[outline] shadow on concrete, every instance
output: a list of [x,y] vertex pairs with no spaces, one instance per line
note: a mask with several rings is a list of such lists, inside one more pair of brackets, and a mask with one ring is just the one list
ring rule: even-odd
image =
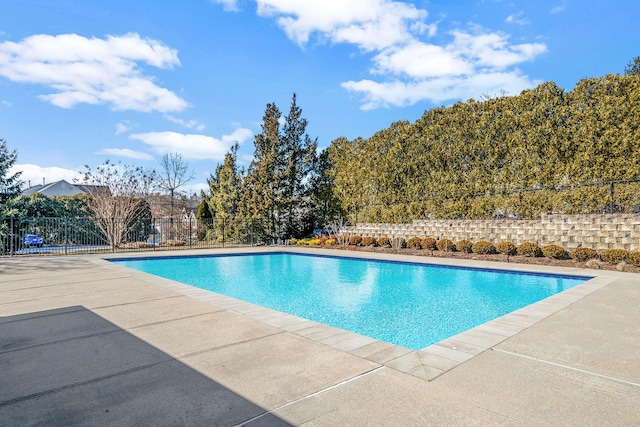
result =
[[290,426],[287,422],[271,414],[265,414],[266,410],[83,307],[76,306],[0,318],[0,425],[190,425],[229,426],[241,424],[265,413],[249,425]]

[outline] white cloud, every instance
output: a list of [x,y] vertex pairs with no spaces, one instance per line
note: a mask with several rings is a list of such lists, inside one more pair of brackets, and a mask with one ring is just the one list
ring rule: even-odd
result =
[[409,82],[397,81],[379,83],[371,80],[351,81],[343,83],[342,87],[351,92],[361,93],[365,101],[361,109],[368,110],[384,107],[412,105],[420,101],[428,100],[434,103],[441,103],[448,100],[459,99],[479,98],[483,95],[497,93],[516,94],[527,88],[540,83],[532,80],[518,72],[488,72],[465,76],[448,76]]
[[227,11],[236,12],[240,10],[237,0],[212,0],[213,2],[218,4],[222,4],[224,10]]
[[1,101],[0,102],[1,104],[7,107],[12,107],[12,105],[9,101],[3,100]]
[[363,109],[367,110],[383,107],[412,105],[418,102],[425,101],[440,103],[448,100],[473,98],[486,93],[499,93],[503,92],[514,94],[537,83],[524,75],[514,66],[525,61],[534,59],[538,55],[546,51],[546,45],[537,43],[517,44],[509,44],[507,36],[496,33],[478,33],[470,34],[455,30],[452,34],[454,39],[450,44],[443,46],[425,43],[417,40],[407,44],[384,50],[374,57],[373,73],[394,77],[388,81],[378,82],[368,79],[344,82],[341,86],[351,92],[362,94],[364,100]]
[[184,127],[190,129],[194,129],[200,131],[205,130],[205,125],[201,123],[196,120],[184,120],[167,114],[163,116],[166,120],[179,124]]
[[438,27],[438,23],[434,23],[428,24],[424,22],[414,22],[410,24],[410,30],[414,33],[420,35],[425,34],[429,37],[433,37],[437,32]]
[[267,17],[275,17],[278,24],[292,40],[301,45],[306,44],[313,33],[317,33],[322,38],[326,38],[335,43],[347,43],[354,44],[365,50],[373,50],[385,48],[411,39],[411,30],[422,32],[426,27],[411,27],[408,22],[419,22],[426,18],[426,11],[418,9],[411,4],[386,0],[307,0],[303,1],[289,0],[257,0],[258,14]]
[[556,6],[552,8],[550,12],[551,14],[555,14],[560,13],[565,11],[567,7],[566,6],[565,4],[557,6]]
[[546,45],[539,43],[533,43],[514,45],[510,45],[506,36],[496,33],[492,33],[470,34],[459,31],[453,31],[454,41],[450,48],[458,54],[464,56],[475,65],[499,68],[504,68],[515,65],[519,63],[531,60],[536,56],[546,51]]
[[376,65],[375,71],[378,73],[399,75],[404,74],[413,78],[420,78],[449,75],[457,75],[470,73],[473,69],[472,64],[462,58],[459,53],[436,45],[415,41],[409,44],[395,48],[385,50],[373,58]]
[[[522,74],[517,67],[520,63],[533,60],[548,49],[541,43],[512,44],[506,34],[484,30],[471,23],[468,30],[459,29],[450,33],[451,41],[438,44],[426,42],[437,34],[439,22],[426,22],[427,12],[407,2],[388,0],[256,0],[258,15],[273,18],[292,41],[303,46],[314,36],[316,40],[353,44],[363,51],[372,53],[371,74],[381,81],[367,79],[343,82],[342,87],[363,97],[363,109],[416,104],[421,101],[439,102],[458,99],[467,99],[487,93],[514,93],[535,85],[535,81]],[[522,11],[506,18],[508,23],[522,24],[528,23]]]
[[129,158],[133,159],[144,160],[152,160],[154,156],[152,156],[147,153],[136,151],[129,149],[108,148],[99,151],[96,154]]
[[66,34],[55,36],[41,34],[28,37],[19,42],[0,42],[0,75],[14,82],[45,85],[55,92],[38,97],[62,108],[70,108],[80,103],[109,105],[115,110],[154,111],[167,112],[184,110],[189,104],[170,90],[154,84],[153,77],[144,75],[139,65],[144,63],[157,68],[170,69],[180,64],[176,51],[155,40],[142,38],[137,34],[126,34],[122,36],[108,36],[104,39],[83,37],[75,34]]
[[116,124],[116,130],[115,135],[118,135],[129,131],[130,129],[131,131],[131,126],[128,121],[124,121],[126,122],[121,122]]
[[211,159],[217,161],[222,161],[230,148],[235,142],[242,143],[253,136],[253,131],[243,128],[239,128],[229,135],[225,135],[218,139],[213,137],[197,134],[184,134],[173,132],[154,132],[135,134],[128,136],[132,139],[138,140],[152,147],[153,150],[161,154],[177,152],[183,155],[184,159]]
[[509,15],[505,20],[506,23],[509,23],[521,25],[527,25],[530,23],[528,19],[524,18],[524,12],[521,11],[517,13]]
[[82,175],[79,171],[57,167],[44,167],[32,164],[14,164],[9,170],[9,175],[13,175],[14,173],[21,172],[20,178],[24,183],[23,188],[27,188],[29,184],[33,186],[42,184],[44,177],[45,183],[49,183],[62,180],[72,183],[76,180],[82,180]]

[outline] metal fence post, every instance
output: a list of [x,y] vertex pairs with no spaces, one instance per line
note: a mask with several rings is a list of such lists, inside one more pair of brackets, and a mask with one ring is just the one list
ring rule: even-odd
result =
[[614,213],[614,183],[612,180],[610,183],[610,200],[611,198],[610,205],[610,213]]
[[112,248],[112,253],[115,253],[115,219],[113,216],[111,219],[111,238],[112,240],[111,244]]
[[68,228],[68,217],[65,216],[64,219],[64,254],[67,255],[67,248],[69,243]]
[[13,234],[14,228],[13,217],[11,217],[10,220],[10,226],[8,235],[9,237],[9,248],[10,248],[9,252],[12,257],[14,254],[14,238]]

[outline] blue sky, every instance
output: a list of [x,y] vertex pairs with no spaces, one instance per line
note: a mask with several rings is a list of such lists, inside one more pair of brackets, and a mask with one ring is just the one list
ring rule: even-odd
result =
[[253,152],[253,136],[258,132],[266,104],[274,101],[286,115],[294,91],[309,123],[307,133],[323,148],[339,137],[368,137],[398,120],[416,121],[427,109],[471,98],[517,93],[545,81],[552,81],[569,91],[582,78],[623,72],[625,65],[640,52],[640,33],[636,29],[640,14],[640,2],[633,0],[546,0],[534,1],[468,0],[397,1],[387,0],[108,0],[0,0],[0,135],[19,156],[13,171],[23,171],[22,179],[32,184],[72,178],[85,164],[94,167],[108,160],[157,169],[162,153],[179,151],[192,167],[195,177],[187,190],[198,191],[234,142],[240,143],[239,161],[247,167]]

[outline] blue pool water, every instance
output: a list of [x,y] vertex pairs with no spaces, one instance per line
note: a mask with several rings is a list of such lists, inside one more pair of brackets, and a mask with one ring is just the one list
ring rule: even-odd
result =
[[418,264],[282,253],[195,257],[180,257],[112,260],[128,267],[229,296],[415,350],[420,349],[528,305],[586,281],[589,277],[517,273],[495,270],[433,266]]

